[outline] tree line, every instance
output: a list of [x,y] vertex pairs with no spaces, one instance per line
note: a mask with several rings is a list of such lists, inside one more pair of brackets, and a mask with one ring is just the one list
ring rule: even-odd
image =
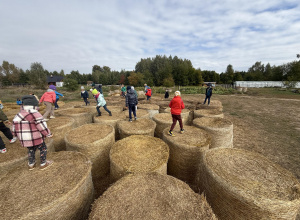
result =
[[[24,70],[5,60],[0,67],[0,81],[3,86],[15,84],[30,84],[41,88],[46,85],[46,77],[50,75],[59,75],[64,76],[64,82],[72,84],[85,84],[90,81],[107,85],[129,84],[135,86],[141,86],[145,83],[151,86],[161,86],[170,87],[176,85],[186,86],[189,85],[199,85],[204,82],[215,82],[219,84],[231,84],[235,81],[300,81],[300,61],[296,60],[288,63],[277,66],[268,64],[265,65],[260,62],[256,62],[246,71],[236,71],[230,63],[224,72],[220,73],[208,70],[195,69],[190,60],[178,58],[177,56],[162,56],[158,55],[152,58],[141,59],[136,65],[134,70],[130,71],[121,70],[117,71],[112,70],[107,66],[94,65],[92,68],[92,73],[83,74],[76,70],[71,71],[69,74],[65,74],[63,70],[51,72],[43,68],[43,64],[36,62],[31,64],[30,69]],[[299,53],[296,58],[300,58]]]

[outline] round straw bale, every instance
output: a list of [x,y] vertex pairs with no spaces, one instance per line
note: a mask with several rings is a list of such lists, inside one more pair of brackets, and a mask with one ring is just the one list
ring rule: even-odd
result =
[[211,100],[210,103],[210,105],[206,105],[201,102],[201,104],[199,101],[196,107],[197,111],[199,109],[220,109],[218,110],[223,111],[223,107],[222,103],[218,100]]
[[88,212],[93,199],[93,185],[91,175],[91,165],[87,158],[82,154],[73,152],[58,152],[49,154],[47,157],[54,161],[54,164],[46,170],[40,171],[36,168],[32,171],[28,171],[28,167],[24,165],[16,168],[1,178],[0,185],[0,211],[1,219],[20,219],[24,220],[31,219],[86,219],[88,216]]
[[295,176],[291,173],[260,154],[240,149],[230,148],[216,148],[204,152],[202,171],[202,178],[205,193],[209,202],[216,214],[221,219],[295,219],[300,205],[300,184]]
[[120,121],[124,120],[126,119],[126,115],[125,117],[124,113],[112,113],[112,116],[102,114],[104,115],[97,117],[96,118],[97,114],[94,114],[93,119],[94,123],[107,124],[113,126],[115,130],[115,139],[119,141],[120,135],[117,128],[117,122]]
[[170,155],[168,163],[168,174],[188,183],[194,191],[198,191],[195,181],[195,175],[198,171],[202,156],[204,151],[208,150],[211,142],[211,138],[209,134],[205,131],[201,129],[191,126],[184,126],[185,131],[183,135],[179,131],[174,133],[175,137],[168,134],[169,128],[164,129],[163,134],[163,139],[168,145],[170,149]]
[[[150,114],[147,110],[143,109],[138,109],[136,112],[137,119],[138,118],[144,118],[148,119],[150,118]],[[127,119],[129,119],[129,111],[127,110],[128,111],[124,111],[124,113]],[[133,114],[132,112],[132,116],[133,118]]]
[[83,100],[81,101],[75,101],[65,102],[64,105],[61,106],[60,103],[60,100],[59,103],[58,103],[61,109],[72,108],[75,106],[81,106],[81,107],[86,105],[84,101]]
[[56,113],[59,116],[66,116],[71,117],[75,119],[75,127],[81,126],[81,125],[85,124],[92,123],[92,116],[93,116],[90,110],[86,108],[71,108],[67,109],[57,110]]
[[[181,118],[184,119],[184,124],[187,125],[191,125],[194,116],[193,115],[193,111],[190,111],[190,110],[186,108],[182,110],[181,114]],[[171,113],[171,107],[170,109],[169,107],[165,109],[164,112],[165,113]]]
[[[3,171],[7,171],[12,169],[22,164],[22,165],[26,165],[28,160],[28,149],[20,144],[19,140],[13,143],[10,143],[8,139],[6,137],[2,138],[5,144],[8,152],[0,156],[0,173]],[[52,138],[47,138],[46,137],[45,142],[47,146],[47,151],[50,152],[54,152],[55,150]],[[36,159],[38,163],[39,161],[40,153],[38,149],[36,152]]]
[[[68,132],[65,136],[66,148],[67,150],[80,152],[87,156],[92,162],[92,172],[93,180],[95,187],[96,195],[103,193],[108,185],[103,185],[102,181],[109,178],[109,171],[110,167],[109,162],[109,152],[111,147],[115,141],[115,133],[114,129],[111,125],[99,124],[85,124]],[[96,188],[100,185],[103,188]],[[106,182],[109,183],[109,181]]]
[[163,174],[167,174],[167,164],[169,156],[169,149],[166,143],[161,140],[157,138],[152,137],[143,135],[133,135],[116,142],[112,147],[110,153],[110,172],[112,183],[125,175],[131,173],[138,173],[155,172]]
[[194,120],[195,118],[206,117],[215,117],[224,118],[224,116],[223,112],[218,109],[198,109],[200,110],[195,110],[194,113]]
[[233,147],[233,124],[230,120],[222,118],[200,117],[202,118],[197,118],[193,120],[193,124],[194,126],[205,130],[210,134],[212,138],[212,142],[210,146],[210,148],[218,148]]
[[185,219],[190,219],[215,220],[216,218],[211,208],[207,202],[204,196],[193,192],[185,183],[173,177],[156,173],[151,173],[147,174],[141,174],[129,175],[121,179],[112,186],[98,199],[94,203],[88,220],[112,219],[110,220],[125,219],[152,219],[156,220],[165,219],[176,219],[180,220]]
[[149,112],[150,116],[149,116],[152,120],[152,118],[154,115],[159,113],[159,106],[154,104],[138,104],[137,107],[139,109],[145,109]]
[[54,134],[52,138],[54,143],[53,144],[55,147],[55,151],[59,151],[66,150],[66,145],[64,139],[66,133],[74,128],[75,128],[75,119],[70,117],[66,117],[60,116],[50,120],[47,123],[48,127],[53,134]]
[[120,134],[120,139],[122,139],[132,135],[143,135],[154,136],[154,132],[156,125],[156,123],[150,119],[140,118],[142,119],[134,120],[133,122],[125,121],[118,121],[117,126],[118,131]]
[[[172,119],[172,115],[169,113],[158,113],[160,114],[156,114],[152,119],[156,122],[155,135],[155,137],[162,138],[163,136],[163,130],[168,127],[169,128],[170,128],[173,122]],[[176,128],[179,127],[179,122],[176,123]],[[186,119],[182,118],[183,124],[185,124],[185,120]]]

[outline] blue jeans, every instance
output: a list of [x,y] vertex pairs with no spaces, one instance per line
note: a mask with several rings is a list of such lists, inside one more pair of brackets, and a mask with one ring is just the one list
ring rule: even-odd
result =
[[210,97],[212,96],[206,96],[203,104],[205,104],[207,99],[208,99],[208,106],[210,103]]
[[88,98],[83,98],[85,103],[86,103],[86,105],[91,103],[86,99]]
[[55,104],[54,102],[55,108],[59,108],[58,104],[56,103],[60,100],[58,99],[60,98],[56,99]]
[[[100,107],[102,106],[97,106],[96,108],[99,116],[100,114],[101,116]],[[104,105],[103,108],[110,114],[112,113],[108,110],[106,105]]]
[[131,121],[132,117],[132,112],[133,114],[136,119],[136,109],[135,105],[130,105],[128,106],[129,112],[129,117]]
[[151,99],[151,96],[147,96],[147,100]]

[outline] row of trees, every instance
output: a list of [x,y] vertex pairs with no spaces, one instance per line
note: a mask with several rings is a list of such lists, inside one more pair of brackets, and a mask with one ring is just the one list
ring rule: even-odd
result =
[[[39,87],[44,87],[47,75],[60,75],[65,77],[64,81],[68,83],[79,84],[86,84],[87,81],[91,81],[105,85],[129,84],[136,86],[141,86],[145,83],[151,86],[163,86],[170,87],[176,85],[198,85],[204,82],[214,82],[226,84],[231,84],[235,81],[300,81],[300,61],[294,61],[278,66],[271,66],[269,63],[265,65],[258,61],[246,71],[235,71],[232,65],[228,65],[225,72],[220,74],[214,71],[195,69],[190,60],[169,56],[170,57],[156,55],[158,56],[151,58],[141,59],[136,65],[134,71],[113,71],[107,66],[94,65],[92,69],[92,73],[82,74],[78,71],[72,71],[66,75],[63,70],[50,72],[44,69],[41,63],[32,63],[29,70],[24,70],[15,66],[7,61],[4,61],[0,67],[0,82],[2,85],[23,84],[30,84]],[[300,58],[299,53],[296,57]]]

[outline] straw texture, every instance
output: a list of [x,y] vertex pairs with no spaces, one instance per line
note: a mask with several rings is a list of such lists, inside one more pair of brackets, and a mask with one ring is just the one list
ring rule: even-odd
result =
[[[149,119],[150,117],[150,113],[145,109],[139,109],[136,111],[136,115],[138,119],[143,118]],[[127,110],[125,111],[124,112],[124,113],[127,119],[129,119],[129,111]],[[134,118],[133,113],[132,114],[132,118]]]
[[[190,111],[190,110],[186,108],[184,109],[183,109],[181,113],[181,117],[183,120],[185,125],[191,125],[194,117],[193,112],[194,111]],[[165,113],[170,113],[171,115],[171,108],[167,107],[169,108],[167,108],[162,112]]]
[[92,114],[91,114],[89,109],[81,107],[79,108],[71,108],[58,110],[54,113],[58,116],[65,116],[74,118],[75,122],[75,127],[77,127],[85,124],[92,123]]
[[211,142],[211,138],[209,134],[205,131],[201,129],[191,126],[184,126],[185,131],[182,135],[179,131],[174,131],[173,133],[176,137],[168,135],[169,128],[164,129],[163,134],[163,140],[168,144],[170,151],[170,155],[168,163],[168,174],[173,176],[189,184],[194,191],[199,191],[196,183],[195,182],[195,175],[198,171],[204,151],[208,150]]
[[215,220],[216,218],[206,200],[204,196],[195,193],[183,182],[171,176],[154,173],[146,174],[129,175],[121,179],[106,191],[93,205],[92,211],[89,217],[89,220],[96,220],[105,219],[116,220],[120,219],[127,220],[138,219],[153,220],[170,219],[175,220],[190,219]]
[[218,109],[198,109],[200,110],[195,110],[194,113],[194,120],[195,118],[206,117],[217,117],[224,118],[224,116],[223,112]]
[[197,118],[193,120],[193,124],[194,126],[205,130],[210,134],[212,138],[212,142],[210,148],[220,148],[233,147],[233,124],[230,120],[222,118],[201,117],[203,118]]
[[149,116],[151,120],[152,119],[154,115],[158,114],[159,112],[159,106],[155,104],[138,104],[137,107],[139,109],[145,109],[149,112]]
[[300,206],[300,201],[299,182],[293,174],[277,165],[260,154],[240,149],[228,148],[215,148],[205,152],[203,163],[202,172],[199,172],[200,176],[199,180],[204,181],[204,190],[209,202],[217,216],[221,219],[250,219],[295,219]]
[[95,184],[95,186],[100,186],[103,188],[95,188],[97,196],[104,192],[104,191],[108,186],[108,180],[106,185],[97,182],[101,182],[108,178],[110,166],[109,161],[109,152],[111,147],[115,141],[115,132],[113,127],[109,125],[101,124],[86,124],[72,130],[67,133],[65,137],[66,149],[70,151],[77,151],[82,153],[88,157],[92,163],[92,171],[93,181]]
[[166,143],[159,139],[153,137],[141,135],[133,135],[116,142],[112,147],[110,153],[110,172],[112,183],[125,175],[131,173],[138,173],[157,172],[163,174],[167,174],[167,164],[169,156],[169,148]]
[[122,139],[128,137],[132,135],[143,135],[154,136],[154,132],[156,125],[157,124],[153,121],[149,119],[142,118],[140,119],[132,121],[134,122],[124,121],[118,121],[117,125],[118,131],[120,134],[120,139]]
[[35,219],[43,219],[47,220],[54,219],[69,219],[74,220],[87,218],[90,205],[93,199],[93,187],[91,175],[91,164],[85,156],[79,153],[71,152],[49,153],[48,158],[55,161],[53,165],[47,169],[42,171],[36,169],[29,172],[27,166],[18,167],[5,175],[0,177],[0,215],[2,220],[20,219],[24,220]]

